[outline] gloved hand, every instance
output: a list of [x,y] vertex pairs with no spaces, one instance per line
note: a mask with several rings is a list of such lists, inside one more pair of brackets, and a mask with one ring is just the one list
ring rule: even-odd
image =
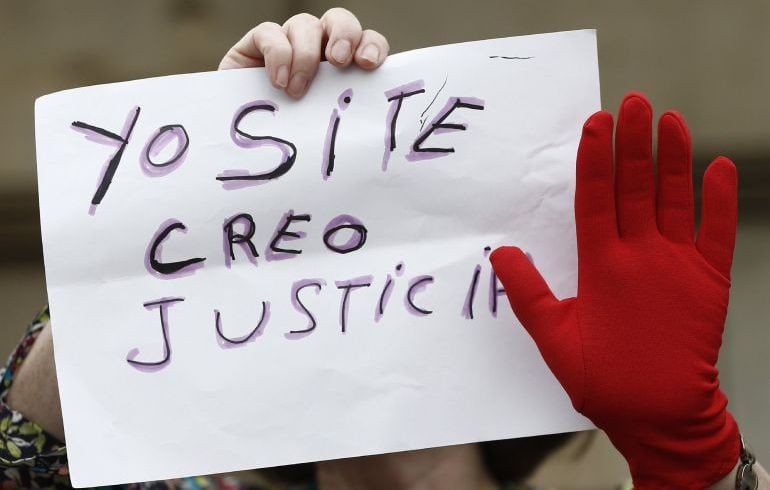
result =
[[652,158],[652,107],[642,94],[627,94],[620,108],[615,139],[615,172],[613,177],[613,117],[605,111],[597,112],[585,122],[577,157],[575,209],[578,256],[578,294],[573,298],[558,300],[521,249],[501,246],[490,257],[495,271],[504,286],[514,312],[535,341],[546,363],[566,390],[575,408],[603,430],[628,462],[636,489],[703,489],[730,473],[740,455],[739,427],[726,409],[727,399],[720,389],[716,365],[727,311],[737,216],[737,172],[731,161],[720,156],[707,168],[703,182],[701,224],[695,240],[690,137],[684,119],[677,113],[667,112],[659,119],[656,186]]

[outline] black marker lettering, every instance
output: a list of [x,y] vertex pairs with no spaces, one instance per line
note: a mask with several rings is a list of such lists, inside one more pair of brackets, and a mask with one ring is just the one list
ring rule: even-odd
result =
[[476,265],[472,277],[466,297],[464,305],[462,311],[462,316],[468,319],[474,319],[473,305],[478,285],[478,282],[481,269],[480,265]]
[[386,117],[385,149],[382,162],[382,171],[386,170],[391,153],[395,150],[397,145],[396,138],[396,129],[397,121],[404,99],[424,92],[424,80],[417,80],[412,82],[396,87],[385,92],[385,97],[391,104]]
[[[494,270],[490,270],[489,289],[488,304],[491,315],[496,318],[498,309],[498,297],[505,294],[505,289],[500,287],[500,284]],[[484,246],[484,257],[487,258],[491,252],[492,248],[489,246]]]
[[346,281],[336,281],[335,283],[337,288],[343,290],[340,307],[340,324],[342,333],[346,332],[347,326],[347,319],[349,307],[349,296],[351,291],[357,289],[370,286],[372,281],[372,276],[364,276]]
[[269,248],[273,253],[294,254],[301,254],[303,250],[295,249],[287,249],[279,247],[279,242],[285,239],[285,237],[290,237],[287,239],[298,239],[304,237],[304,232],[296,232],[288,230],[292,223],[296,221],[301,221],[310,222],[312,217],[308,214],[293,215],[291,210],[284,217],[282,225],[276,231],[270,243]]
[[[379,298],[375,312],[375,317],[374,315],[375,322],[379,322],[383,316],[391,295],[394,284],[394,278],[388,273],[385,284]],[[400,262],[396,265],[395,270],[396,276],[401,276],[404,272],[404,266],[403,262]]]
[[145,261],[145,265],[150,273],[157,273],[163,276],[179,276],[189,274],[199,267],[202,267],[206,258],[193,258],[185,260],[173,262],[161,262],[160,256],[163,242],[173,230],[179,230],[186,233],[187,227],[182,223],[172,219],[162,223],[155,235],[151,241],[146,254]]
[[[225,222],[223,226],[225,261],[226,267],[231,268],[231,262],[236,259],[233,245],[238,244],[246,252],[249,260],[256,265],[256,258],[259,257],[258,251],[252,241],[255,231],[255,224],[251,215],[245,213],[234,216]],[[244,233],[238,233],[235,230],[235,224],[238,222],[244,222]]]
[[[334,169],[336,140],[340,119],[339,110],[335,108],[332,112],[327,130],[323,152],[322,167],[322,177],[325,181],[330,177]],[[338,98],[338,105],[340,111],[344,111],[349,105],[352,99],[353,94],[352,89],[346,89]]]
[[498,297],[505,295],[505,289],[501,287],[498,279],[493,269],[490,272],[489,297],[489,308],[491,313],[493,317],[497,317],[498,305]]
[[[323,239],[325,245],[330,250],[340,254],[346,254],[362,248],[366,241],[368,232],[366,227],[355,217],[348,215],[339,215],[331,220],[326,227],[324,232]],[[346,242],[342,244],[337,244],[333,241],[337,233],[345,229],[351,230],[352,234]]]
[[72,126],[78,130],[84,130],[96,134],[102,138],[95,141],[104,142],[110,144],[119,143],[118,149],[108,162],[104,169],[98,186],[92,198],[91,202],[92,206],[90,212],[92,215],[95,211],[95,207],[99,205],[103,199],[111,183],[134,128],[140,113],[140,107],[136,107],[133,111],[133,114],[129,113],[125,125],[120,135],[99,127],[79,121],[73,121]]
[[393,284],[393,280],[392,276],[388,273],[385,284],[381,293],[378,301],[374,319],[377,323],[383,317],[385,309],[389,300],[392,290]]
[[446,105],[439,114],[435,117],[426,130],[422,131],[413,144],[410,152],[406,158],[411,161],[416,161],[444,156],[455,151],[453,147],[442,148],[440,147],[422,147],[423,143],[434,133],[438,134],[451,131],[465,131],[468,127],[464,124],[444,122],[453,111],[462,108],[476,110],[484,110],[484,101],[476,98],[468,97],[463,98],[453,97],[448,100]]
[[215,328],[218,338],[226,344],[223,345],[242,345],[256,338],[258,333],[261,334],[260,329],[269,321],[270,315],[270,301],[262,301],[261,304],[262,308],[260,320],[254,329],[243,337],[237,338],[229,338],[223,333],[221,323],[221,315],[219,310],[215,310]]
[[317,322],[314,316],[300,299],[299,296],[300,291],[308,287],[315,287],[317,296],[325,283],[322,279],[309,279],[298,281],[292,286],[292,295],[291,299],[293,307],[299,312],[304,314],[308,320],[308,325],[305,329],[297,330],[291,330],[288,334],[301,334],[313,331],[317,327]]
[[161,328],[163,343],[163,355],[161,359],[157,361],[140,361],[135,359],[139,353],[139,348],[130,349],[125,360],[131,365],[138,370],[146,372],[156,371],[164,367],[170,363],[172,354],[168,332],[168,325],[167,312],[169,307],[178,302],[184,301],[184,298],[177,297],[175,298],[164,298],[144,303],[143,306],[148,310],[155,308],[159,309]]
[[422,291],[429,284],[433,283],[434,279],[432,276],[426,275],[424,276],[420,276],[415,278],[411,281],[405,297],[405,302],[410,313],[422,316],[432,314],[434,311],[419,307],[415,304],[414,297],[417,293]]
[[277,148],[282,152],[283,156],[281,163],[270,171],[258,174],[251,174],[245,171],[237,170],[226,171],[219,175],[216,179],[230,185],[226,188],[235,188],[245,185],[264,182],[275,179],[287,173],[296,161],[297,149],[293,143],[287,140],[271,136],[253,135],[240,128],[241,123],[246,116],[257,111],[267,111],[275,115],[278,106],[269,101],[257,101],[248,104],[238,110],[234,118],[231,130],[231,137],[237,145],[246,148],[266,146],[272,146]]
[[[161,126],[156,133],[148,142],[144,149],[142,156],[142,162],[145,172],[151,175],[163,175],[177,167],[175,164],[181,163],[189,147],[189,136],[185,128],[180,124],[169,125]],[[158,156],[163,149],[170,143],[172,139],[177,139],[177,147],[174,153],[164,162],[157,162],[152,159]]]

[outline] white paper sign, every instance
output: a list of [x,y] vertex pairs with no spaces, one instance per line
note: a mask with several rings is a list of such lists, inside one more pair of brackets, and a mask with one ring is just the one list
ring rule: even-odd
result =
[[36,104],[36,127],[42,228],[57,369],[73,485],[88,486],[150,480],[590,428],[574,410],[529,337],[515,319],[488,262],[489,249],[513,243],[527,250],[559,296],[573,295],[577,283],[573,214],[574,162],[582,121],[600,107],[595,31],[576,31],[434,47],[391,56],[378,71],[338,70],[324,63],[307,96],[295,102],[270,86],[262,69],[181,75],[82,88],[41,97]]

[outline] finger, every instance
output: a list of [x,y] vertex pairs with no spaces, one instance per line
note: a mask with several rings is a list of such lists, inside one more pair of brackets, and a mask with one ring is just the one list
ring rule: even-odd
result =
[[662,235],[672,241],[680,243],[692,243],[694,239],[694,203],[693,199],[691,142],[688,128],[682,116],[674,112],[665,112],[659,121],[658,128],[657,168],[657,220],[658,228]]
[[655,228],[655,196],[651,150],[652,132],[652,108],[643,94],[631,93],[624,98],[619,111],[616,138],[616,159],[617,163],[615,184],[619,234],[623,238],[641,235]]
[[548,326],[554,323],[563,321],[566,312],[564,308],[565,303],[558,300],[553,294],[544,279],[526,255],[518,247],[499,247],[489,256],[495,273],[503,285],[514,313],[536,342],[544,333]]
[[702,199],[701,222],[696,243],[697,248],[710,264],[729,280],[733,256],[737,223],[737,171],[733,163],[725,157],[718,157],[709,166],[704,175],[702,191]]
[[374,30],[364,30],[362,38],[354,57],[356,64],[363,69],[370,70],[377,68],[384,62],[389,52],[389,44],[385,36]]
[[618,237],[613,178],[613,149],[612,145],[613,129],[613,116],[606,111],[599,111],[591,116],[584,125],[577,155],[575,204],[575,214],[579,254],[597,254],[596,249]]
[[291,46],[286,35],[278,24],[270,22],[266,22],[257,26],[241,38],[227,53],[219,65],[219,69],[227,69],[253,67],[266,67],[270,81],[277,88],[283,88],[287,86],[292,53]]
[[576,320],[575,297],[560,301],[556,299],[540,274],[524,253],[516,247],[502,247],[495,250],[490,257],[494,270],[504,287],[514,312],[519,320],[534,340],[546,363],[568,393],[575,409],[581,410],[583,401],[582,341]]
[[309,14],[304,13],[293,16],[284,24],[283,28],[292,47],[292,60],[287,93],[294,98],[299,98],[304,94],[317,71],[321,56],[321,47],[323,31],[319,19]]
[[362,27],[356,16],[346,9],[337,7],[329,10],[322,16],[321,21],[324,33],[328,40],[325,50],[325,58],[332,64],[339,67],[344,67],[349,65],[353,58],[353,54],[358,47],[362,37]]

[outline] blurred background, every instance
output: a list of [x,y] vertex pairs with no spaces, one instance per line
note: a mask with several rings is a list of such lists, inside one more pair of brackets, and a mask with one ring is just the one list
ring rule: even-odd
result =
[[[0,59],[4,67],[0,87],[0,211],[0,308],[3,312],[0,352],[9,353],[33,315],[46,301],[37,202],[34,143],[33,104],[37,96],[67,88],[177,73],[214,70],[225,51],[251,27],[268,19],[279,23],[303,10],[319,16],[331,6],[345,6],[358,15],[364,27],[375,28],[389,37],[393,52],[439,44],[581,28],[598,28],[603,107],[615,111],[623,94],[631,89],[646,92],[658,112],[675,107],[687,117],[693,137],[697,187],[706,164],[717,154],[729,155],[738,164],[740,179],[740,219],[730,311],[720,362],[722,384],[729,397],[731,409],[761,461],[770,466],[770,258],[770,4],[767,0],[723,1],[610,0],[583,2],[571,0],[417,1],[413,0],[367,1],[238,0],[88,1],[4,0],[0,2]],[[550,457],[531,479],[538,484],[566,489],[610,488],[627,478],[625,465],[600,433],[587,442],[581,437]]]

